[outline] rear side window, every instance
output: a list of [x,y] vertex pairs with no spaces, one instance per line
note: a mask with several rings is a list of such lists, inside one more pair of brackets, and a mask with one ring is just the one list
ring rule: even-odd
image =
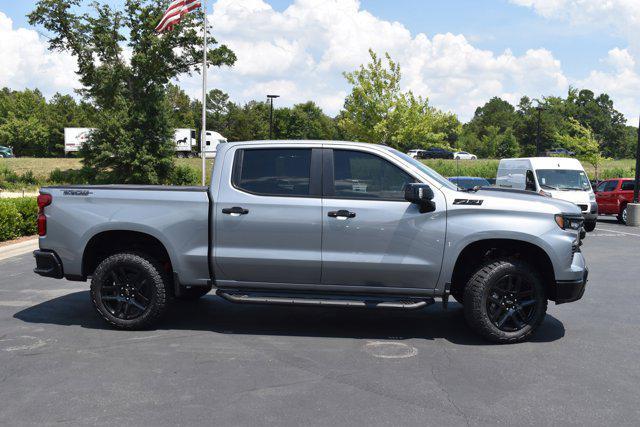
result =
[[342,198],[355,198],[390,200],[399,200],[404,201],[404,185],[415,181],[410,175],[386,160],[372,154],[356,151],[334,150],[334,181],[335,197]]
[[634,182],[632,181],[623,181],[621,188],[622,191],[633,191],[635,188]]
[[311,149],[247,149],[238,151],[236,161],[234,166],[233,183],[235,187],[250,193],[261,195],[284,196],[308,196],[310,192]]

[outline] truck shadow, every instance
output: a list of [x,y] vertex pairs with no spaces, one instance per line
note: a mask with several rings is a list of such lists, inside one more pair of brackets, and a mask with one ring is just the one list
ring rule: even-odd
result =
[[[176,302],[167,315],[154,330],[175,330],[208,331],[225,334],[266,335],[400,340],[414,338],[432,339],[441,338],[460,345],[491,345],[477,336],[465,323],[461,305],[451,301],[448,309],[444,310],[439,302],[425,309],[414,311],[374,310],[309,307],[293,307],[233,304],[213,295],[207,295],[198,301],[188,302]],[[49,300],[17,312],[13,318],[30,323],[80,327],[99,330],[111,328],[95,313],[87,290]],[[550,342],[563,338],[565,331],[563,323],[549,314],[530,342]]]

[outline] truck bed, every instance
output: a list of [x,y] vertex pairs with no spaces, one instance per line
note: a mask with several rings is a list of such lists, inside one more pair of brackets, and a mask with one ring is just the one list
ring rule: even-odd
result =
[[209,202],[208,187],[200,186],[189,187],[156,185],[73,185],[44,187],[40,192],[52,195],[52,204],[46,208],[47,224],[47,234],[40,238],[40,249],[55,249],[62,262],[65,277],[81,279],[87,274],[83,271],[83,249],[91,246],[91,239],[107,236],[110,241],[123,238],[117,232],[121,230],[144,234],[157,240],[165,247],[171,259],[172,269],[183,284],[206,284],[210,279],[207,260],[209,237]]

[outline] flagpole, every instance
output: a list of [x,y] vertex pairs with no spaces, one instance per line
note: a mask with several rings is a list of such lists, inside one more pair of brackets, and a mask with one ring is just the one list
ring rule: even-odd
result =
[[202,73],[203,77],[202,100],[202,129],[200,149],[201,149],[202,167],[202,185],[206,186],[206,163],[205,154],[206,132],[206,117],[207,73],[207,27],[206,0],[203,0],[204,21],[203,52],[203,62]]

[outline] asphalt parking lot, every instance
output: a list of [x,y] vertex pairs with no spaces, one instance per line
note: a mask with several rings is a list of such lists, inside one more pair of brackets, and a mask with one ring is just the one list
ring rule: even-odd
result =
[[545,322],[530,343],[501,346],[488,344],[477,338],[464,324],[461,306],[453,302],[445,312],[440,303],[418,312],[373,311],[233,305],[211,295],[197,302],[177,304],[157,330],[126,333],[108,328],[93,312],[87,290],[89,284],[45,279],[33,274],[30,254],[0,261],[0,423],[8,425],[42,424],[215,425],[423,425],[428,424],[465,425],[513,424],[524,425],[637,425],[640,414],[640,261],[640,230],[621,226],[613,218],[601,220],[595,232],[589,234],[583,247],[591,272],[587,292],[580,302],[550,307]]

